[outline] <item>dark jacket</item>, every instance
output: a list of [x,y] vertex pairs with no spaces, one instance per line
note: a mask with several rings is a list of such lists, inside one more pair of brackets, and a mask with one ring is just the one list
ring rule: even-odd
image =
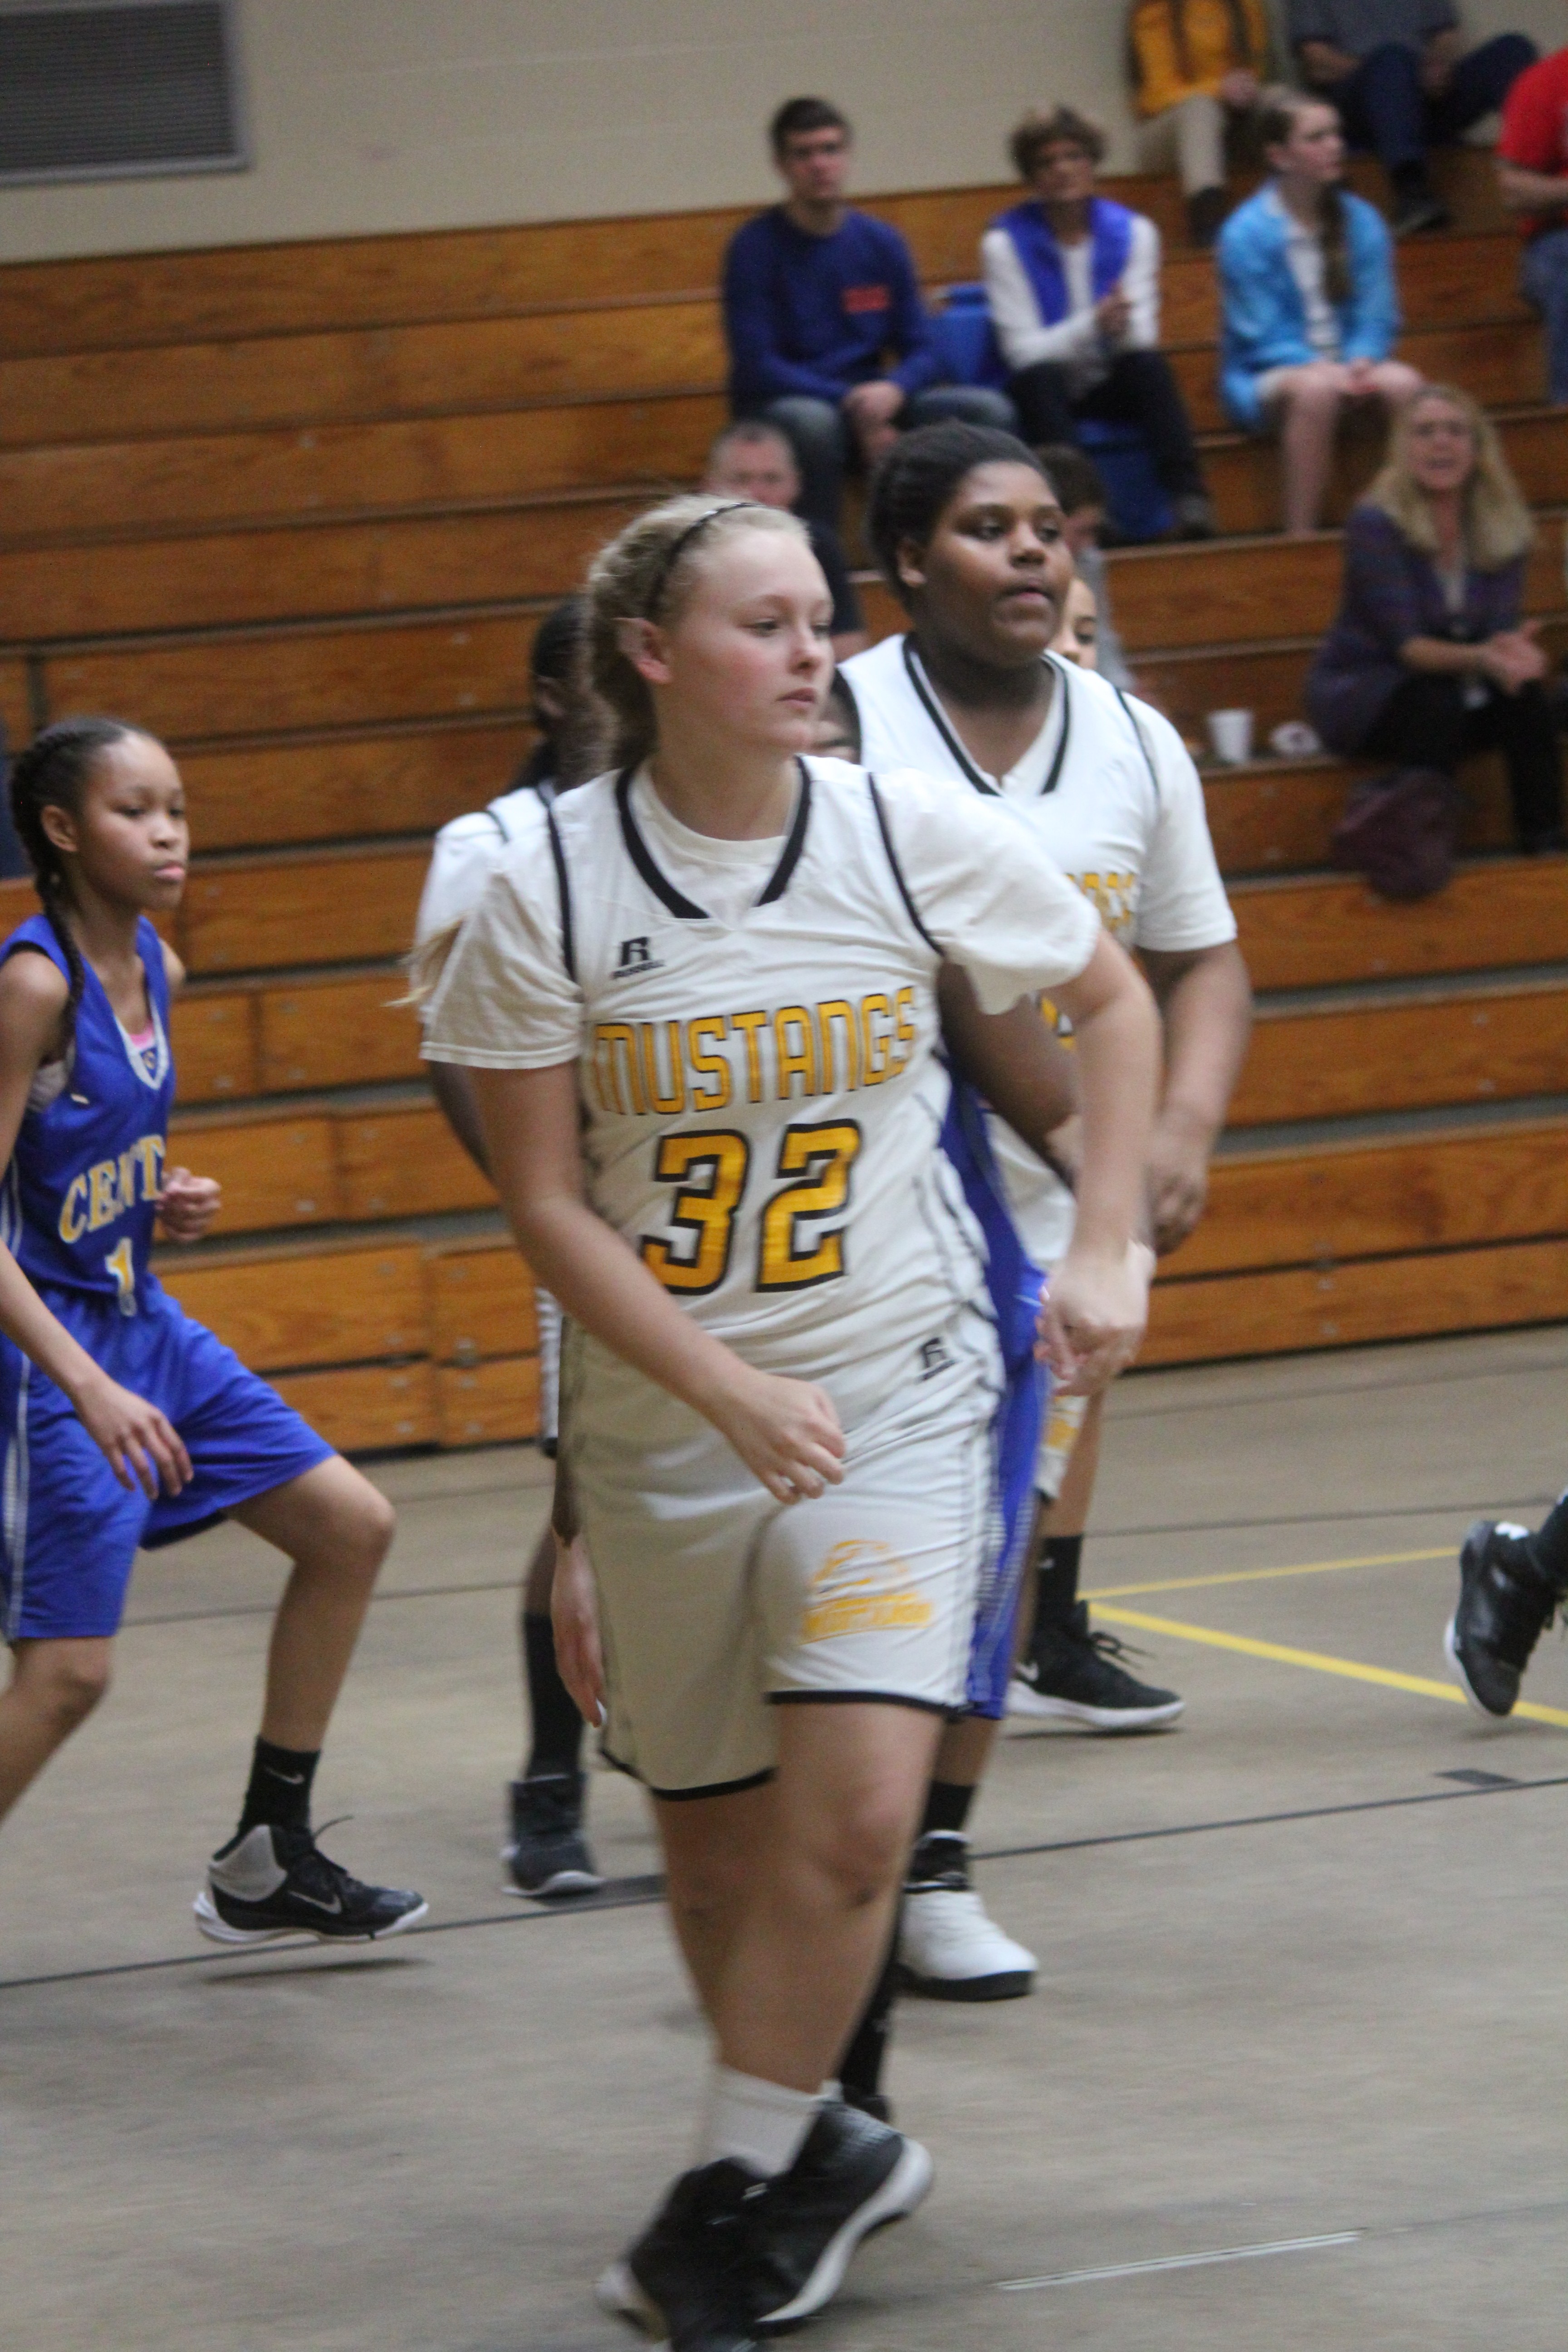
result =
[[931,383],[939,371],[935,349],[909,249],[897,229],[852,209],[831,236],[817,236],[798,229],[780,205],[748,221],[732,237],[725,261],[723,289],[725,325],[731,357],[731,394],[737,409],[785,396],[809,395],[837,405],[852,385],[887,374],[910,396]]
[[1309,719],[1330,750],[1348,756],[1360,749],[1394,690],[1411,673],[1399,659],[1399,647],[1415,635],[1476,643],[1517,625],[1521,610],[1525,566],[1521,557],[1493,572],[1468,571],[1461,612],[1451,614],[1433,560],[1408,541],[1391,517],[1378,507],[1362,503],[1351,513],[1344,533],[1344,572],[1340,611],[1316,656],[1306,688]]

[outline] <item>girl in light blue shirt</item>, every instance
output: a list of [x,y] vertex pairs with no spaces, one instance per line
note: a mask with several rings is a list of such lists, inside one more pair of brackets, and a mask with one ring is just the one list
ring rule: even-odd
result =
[[1225,225],[1216,252],[1222,302],[1221,391],[1232,419],[1252,432],[1278,430],[1282,450],[1284,530],[1296,537],[1317,529],[1327,490],[1338,421],[1345,405],[1377,399],[1393,414],[1421,387],[1417,372],[1389,356],[1401,324],[1389,234],[1375,208],[1343,189],[1344,140],[1335,108],[1301,92],[1281,89],[1268,93],[1258,127],[1270,178]]

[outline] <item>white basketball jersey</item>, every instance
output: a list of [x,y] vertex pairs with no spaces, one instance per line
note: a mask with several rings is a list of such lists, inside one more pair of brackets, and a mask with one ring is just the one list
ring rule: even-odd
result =
[[[901,1380],[921,1377],[921,1353],[963,1309],[987,1316],[978,1238],[937,1139],[948,1096],[933,988],[944,955],[967,968],[982,1003],[994,1012],[1081,972],[1099,928],[1089,906],[1005,812],[943,781],[805,761],[789,835],[776,844],[715,842],[676,825],[644,777],[604,777],[561,800],[550,814],[551,856],[526,844],[497,873],[461,936],[429,1012],[427,1056],[502,1068],[577,1063],[591,1201],[679,1300],[754,1365],[825,1382],[852,1422]],[[627,1370],[590,1342],[585,1356],[591,1384],[629,1399]]]
[[[1050,655],[1045,657],[1058,682],[1041,733],[1007,776],[992,777],[978,769],[957,737],[908,636],[889,638],[843,666],[860,716],[863,758],[869,771],[912,766],[964,780],[979,796],[1004,801],[1098,909],[1108,929],[1127,947],[1184,952],[1229,941],[1237,932],[1210,841],[1198,775],[1174,728],[1150,705],[1121,696],[1103,679]],[[992,1139],[1020,1233],[1038,1263],[1056,1264],[1071,1238],[1072,1195],[1000,1119],[992,1118]]]

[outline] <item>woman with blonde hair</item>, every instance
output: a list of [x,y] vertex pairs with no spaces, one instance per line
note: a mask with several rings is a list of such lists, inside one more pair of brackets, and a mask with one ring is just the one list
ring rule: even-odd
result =
[[1308,678],[1307,707],[1311,722],[1329,747],[1343,755],[1393,760],[1397,768],[1452,775],[1461,760],[1482,749],[1500,748],[1506,761],[1520,845],[1526,854],[1562,846],[1561,764],[1552,712],[1543,684],[1549,666],[1533,622],[1521,622],[1526,557],[1534,534],[1531,518],[1489,419],[1468,394],[1451,386],[1427,385],[1400,419],[1388,461],[1346,524],[1342,604]]
[[950,1087],[938,1056],[938,971],[953,962],[992,1015],[1046,988],[1074,1021],[1086,1139],[1078,1227],[1047,1307],[1046,1335],[1057,1371],[1092,1387],[1131,1360],[1142,1331],[1148,1265],[1136,1234],[1160,1049],[1149,992],[1087,903],[1012,814],[955,783],[809,757],[831,668],[831,596],[799,520],[748,501],[679,498],[635,521],[596,560],[588,577],[590,675],[614,722],[616,769],[539,811],[463,929],[427,1012],[426,1056],[471,1067],[490,1169],[521,1247],[568,1317],[556,1525],[574,1575],[591,1559],[601,1612],[605,1748],[652,1795],[676,1931],[716,2045],[697,2160],[599,2291],[605,2305],[679,2352],[749,2352],[758,2334],[805,2319],[835,2294],[859,2238],[919,2204],[932,2168],[920,2146],[841,2100],[829,2081],[879,1969],[943,1721],[963,1704],[988,1519],[993,1417],[1003,1369],[978,1231],[935,1145]]

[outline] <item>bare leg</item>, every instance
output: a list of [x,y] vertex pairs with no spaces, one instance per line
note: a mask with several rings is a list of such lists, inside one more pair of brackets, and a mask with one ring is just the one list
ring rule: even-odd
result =
[[110,1638],[26,1640],[16,1644],[11,1683],[0,1699],[0,1820],[5,1817],[52,1756],[94,1709],[109,1686],[113,1643]]
[[1300,537],[1318,529],[1332,464],[1334,436],[1343,393],[1344,370],[1338,362],[1315,362],[1290,371],[1279,393],[1282,408],[1283,527],[1287,536]]
[[232,1514],[240,1523],[289,1555],[294,1564],[274,1621],[268,1662],[261,1738],[279,1748],[310,1752],[320,1749],[396,1522],[392,1507],[373,1486],[341,1457],[334,1456]]
[[754,1856],[752,1889],[718,1990],[716,2021],[721,2063],[738,2072],[813,2094],[836,2065],[884,1957],[896,1896],[934,1759],[939,1718],[923,1711],[887,1703],[783,1706],[772,1835]]
[[752,1884],[757,1855],[773,1841],[773,1782],[725,1796],[681,1801],[654,1800],[655,1818],[666,1862],[668,1898],[672,1926],[700,2004],[710,2023],[715,2021],[718,1990]]

